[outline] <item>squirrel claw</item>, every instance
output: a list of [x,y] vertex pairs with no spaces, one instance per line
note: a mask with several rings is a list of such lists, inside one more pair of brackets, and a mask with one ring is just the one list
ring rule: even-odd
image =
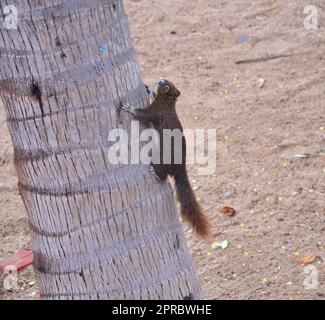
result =
[[157,174],[156,175],[155,171],[153,167],[150,167],[149,171],[151,175],[152,175],[158,180],[156,181],[161,181]]
[[131,105],[127,103],[121,103],[121,109],[123,109],[125,111],[129,111],[131,109]]

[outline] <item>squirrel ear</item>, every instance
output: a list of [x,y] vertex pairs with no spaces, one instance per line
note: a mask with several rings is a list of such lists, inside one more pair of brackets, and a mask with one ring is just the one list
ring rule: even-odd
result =
[[176,97],[178,97],[182,94],[181,93],[177,88],[175,92],[176,93]]

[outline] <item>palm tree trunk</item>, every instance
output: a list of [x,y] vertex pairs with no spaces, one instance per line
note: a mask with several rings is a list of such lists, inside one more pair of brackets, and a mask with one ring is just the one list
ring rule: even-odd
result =
[[5,106],[9,128],[15,152],[15,162],[19,183],[19,189],[28,214],[34,254],[34,267],[42,299],[182,299],[186,297],[202,298],[202,289],[190,256],[179,220],[171,187],[168,183],[159,183],[150,175],[148,165],[111,165],[108,160],[108,133],[111,129],[129,127],[130,117],[117,113],[117,107],[123,98],[139,108],[147,105],[148,99],[130,37],[128,23],[122,0],[55,0],[52,7],[44,7],[48,1],[38,0],[13,0],[9,3],[18,8],[18,30],[8,30],[0,27],[0,94]]

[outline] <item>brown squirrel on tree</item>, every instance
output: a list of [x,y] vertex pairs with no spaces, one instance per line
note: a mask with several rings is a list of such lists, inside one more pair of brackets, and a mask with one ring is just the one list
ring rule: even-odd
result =
[[[174,178],[176,189],[177,197],[181,205],[181,215],[192,226],[196,233],[206,239],[210,238],[210,228],[209,223],[205,215],[203,214],[189,181],[186,168],[186,141],[183,132],[183,128],[176,112],[176,102],[181,93],[172,82],[162,78],[158,82],[157,94],[153,93],[154,101],[145,109],[137,109],[123,102],[121,108],[125,111],[133,114],[136,119],[142,122],[152,125],[159,135],[160,149],[160,164],[152,163],[152,173],[156,175],[158,179],[162,181],[166,180],[168,175]],[[175,130],[180,130],[181,134],[181,146],[180,150],[175,150],[174,145],[175,141],[171,141],[171,152],[170,163],[164,163],[164,129]],[[179,155],[173,153],[179,151]],[[149,90],[147,86],[148,93],[151,93]]]

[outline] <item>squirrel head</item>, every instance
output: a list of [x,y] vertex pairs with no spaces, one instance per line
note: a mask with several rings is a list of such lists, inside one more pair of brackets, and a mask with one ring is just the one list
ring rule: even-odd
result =
[[166,79],[162,78],[160,78],[157,82],[158,87],[157,91],[157,95],[160,96],[169,97],[167,96],[173,97],[176,99],[180,96],[181,92],[178,90],[174,84]]

